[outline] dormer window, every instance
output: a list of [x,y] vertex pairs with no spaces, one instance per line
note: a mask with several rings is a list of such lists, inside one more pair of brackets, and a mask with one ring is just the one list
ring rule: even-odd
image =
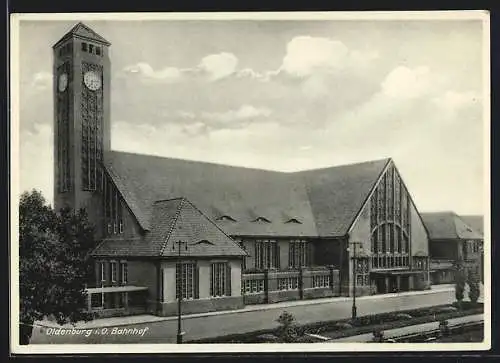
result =
[[228,215],[223,215],[216,219],[219,221],[227,221],[236,222],[236,220],[230,216]]
[[290,223],[301,224],[303,223],[298,220],[298,219],[294,218],[292,218],[285,222],[286,223]]
[[264,217],[260,217],[256,218],[253,222],[259,222],[268,223],[272,223],[269,220]]
[[205,239],[203,240],[201,240],[195,243],[197,245],[204,244],[213,245],[213,243],[212,242]]

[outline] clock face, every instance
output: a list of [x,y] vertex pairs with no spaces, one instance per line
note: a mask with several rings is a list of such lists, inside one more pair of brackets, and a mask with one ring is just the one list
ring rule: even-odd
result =
[[60,75],[58,79],[58,90],[61,92],[65,91],[67,87],[68,81],[68,77],[66,73],[64,73]]
[[93,71],[89,71],[84,74],[84,83],[88,89],[89,89],[93,91],[98,90],[101,86],[101,78],[99,74]]

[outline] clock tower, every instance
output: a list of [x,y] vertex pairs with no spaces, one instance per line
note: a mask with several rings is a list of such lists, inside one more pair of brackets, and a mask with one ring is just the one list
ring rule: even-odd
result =
[[54,104],[54,206],[56,210],[65,207],[70,207],[75,209],[86,208],[91,220],[99,225],[101,205],[100,199],[103,174],[101,167],[106,151],[110,150],[110,75],[109,42],[82,23],[78,23],[53,46]]

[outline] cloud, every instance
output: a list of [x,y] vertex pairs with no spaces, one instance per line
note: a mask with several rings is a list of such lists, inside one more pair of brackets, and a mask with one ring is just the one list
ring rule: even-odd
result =
[[410,68],[403,66],[399,66],[390,72],[381,84],[382,92],[387,96],[398,99],[408,99],[417,98],[425,95],[436,85],[433,85],[432,79],[429,68],[424,66],[420,66],[415,68]]
[[33,75],[31,83],[31,87],[35,89],[40,91],[45,90],[52,86],[53,78],[52,74],[48,72],[38,72]]
[[461,111],[464,108],[479,104],[481,100],[480,94],[474,91],[468,90],[470,91],[457,92],[459,91],[448,91],[443,94],[436,97],[431,100],[434,102],[446,111],[452,113]]
[[228,129],[238,129],[247,127],[250,123],[259,121],[262,122],[267,122],[272,113],[270,109],[263,107],[257,107],[250,105],[243,105],[238,108],[229,110],[222,112],[216,112],[202,111],[197,113],[190,111],[178,111],[174,114],[182,119],[183,131],[191,135],[198,134],[206,134],[217,130]]
[[223,53],[208,55],[202,58],[198,66],[191,68],[179,68],[167,66],[159,70],[154,70],[152,66],[146,62],[142,62],[124,67],[123,71],[127,74],[135,74],[140,75],[143,79],[168,83],[180,82],[188,78],[186,76],[205,76],[210,81],[214,81],[225,78],[231,75],[235,72],[238,62],[237,57],[231,53],[221,52]]
[[245,120],[254,119],[260,117],[269,117],[271,114],[271,110],[266,108],[257,108],[251,105],[242,105],[241,107],[235,110],[231,110],[224,112],[220,113],[202,112],[202,118],[209,120],[224,122],[228,122],[240,120]]
[[340,41],[320,37],[300,36],[291,40],[287,45],[286,55],[283,59],[281,69],[292,75],[301,77],[309,75],[318,69],[337,69],[343,66],[350,50]]
[[198,67],[206,73],[208,74],[210,80],[213,81],[228,77],[234,73],[237,67],[238,63],[238,58],[234,54],[230,53],[222,52],[223,53],[209,55],[203,58],[202,59]]
[[156,71],[147,63],[143,62],[140,62],[134,65],[130,65],[124,68],[125,72],[134,74],[138,74],[148,79],[163,81],[168,82],[176,82],[182,79],[183,74],[183,70],[173,67],[167,67],[160,70]]

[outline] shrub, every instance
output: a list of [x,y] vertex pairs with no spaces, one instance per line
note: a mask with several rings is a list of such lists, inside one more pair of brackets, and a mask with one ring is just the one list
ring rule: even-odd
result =
[[480,295],[480,287],[478,282],[476,281],[468,283],[470,287],[469,292],[469,298],[472,303],[477,303],[478,300]]
[[285,342],[294,342],[297,337],[297,333],[295,329],[295,317],[290,312],[284,311],[276,320],[280,325],[277,330],[276,333],[279,339]]
[[374,330],[373,332],[373,336],[372,340],[375,342],[383,342],[384,340],[384,332],[381,330]]
[[396,317],[401,320],[407,320],[412,319],[412,316],[408,314],[402,313],[398,314],[397,313]]

